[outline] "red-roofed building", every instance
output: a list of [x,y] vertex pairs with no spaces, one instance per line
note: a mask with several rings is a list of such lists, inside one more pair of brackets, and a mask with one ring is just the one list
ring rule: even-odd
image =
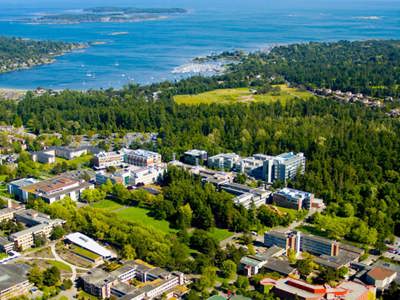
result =
[[333,288],[328,285],[313,285],[301,280],[291,278],[287,278],[276,280],[266,278],[259,283],[265,285],[274,286],[271,290],[274,295],[281,299],[293,300],[297,299],[304,300],[321,300],[325,299],[348,300],[368,300],[370,296],[375,296],[376,291],[374,286],[363,285],[365,284],[349,281],[343,282],[335,288]]
[[388,286],[389,286],[392,281],[396,278],[397,274],[396,272],[386,268],[380,267],[373,267],[366,275],[366,282],[375,286],[379,289],[383,289]]

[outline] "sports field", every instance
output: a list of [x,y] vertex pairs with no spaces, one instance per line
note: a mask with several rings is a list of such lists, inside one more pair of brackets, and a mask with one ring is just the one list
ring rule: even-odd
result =
[[247,88],[223,89],[219,89],[195,95],[178,95],[174,97],[175,102],[179,104],[193,105],[202,104],[209,104],[216,103],[223,104],[246,103],[253,103],[258,102],[273,103],[279,101],[284,104],[291,99],[306,99],[313,95],[306,91],[300,90],[295,88],[291,88],[286,85],[277,85],[280,89],[280,91],[275,93],[259,94],[261,95],[254,94]]

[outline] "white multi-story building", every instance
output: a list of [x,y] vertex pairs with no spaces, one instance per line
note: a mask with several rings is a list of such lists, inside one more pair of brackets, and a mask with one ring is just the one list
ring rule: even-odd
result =
[[162,162],[162,158],[160,154],[155,152],[150,151],[141,149],[133,150],[128,149],[124,149],[121,151],[123,156],[123,161],[128,164],[138,166],[144,167],[153,166],[161,163]]
[[117,167],[122,165],[123,161],[123,156],[121,153],[117,152],[100,152],[94,156],[94,164],[96,169],[104,169],[110,167]]
[[229,170],[233,169],[236,164],[240,161],[240,156],[234,153],[222,153],[208,158],[208,167],[218,169],[222,169]]

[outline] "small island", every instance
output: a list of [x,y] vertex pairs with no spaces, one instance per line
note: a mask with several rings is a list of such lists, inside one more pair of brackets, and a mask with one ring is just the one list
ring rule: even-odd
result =
[[38,65],[48,64],[53,63],[56,57],[77,49],[82,49],[87,47],[87,44],[77,43],[69,43],[58,41],[40,41],[11,37],[0,37],[0,73],[9,72],[22,69],[28,69]]
[[187,10],[180,8],[139,8],[127,7],[123,8],[119,7],[98,7],[94,8],[84,9],[76,13],[63,13],[48,15],[25,19],[21,21],[36,24],[68,24],[91,23],[120,23],[135,22],[157,20],[168,18],[169,16],[186,13]]

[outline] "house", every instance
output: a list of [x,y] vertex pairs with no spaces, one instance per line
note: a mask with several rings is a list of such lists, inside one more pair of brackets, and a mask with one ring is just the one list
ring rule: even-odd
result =
[[26,202],[30,196],[36,198],[41,198],[45,201],[51,204],[68,196],[74,201],[80,200],[81,193],[85,190],[94,188],[93,185],[83,180],[74,179],[66,176],[61,175],[56,177],[46,180],[28,185],[24,185],[20,190],[22,195],[22,200]]
[[395,280],[397,276],[397,272],[394,271],[386,268],[380,267],[374,267],[367,273],[366,274],[365,279],[367,283],[375,286],[379,289],[384,289],[389,286],[391,282]]
[[28,265],[22,264],[4,264],[0,266],[0,299],[3,300],[20,297],[25,295],[29,293],[29,291],[33,286],[28,279],[28,272],[30,268]]

